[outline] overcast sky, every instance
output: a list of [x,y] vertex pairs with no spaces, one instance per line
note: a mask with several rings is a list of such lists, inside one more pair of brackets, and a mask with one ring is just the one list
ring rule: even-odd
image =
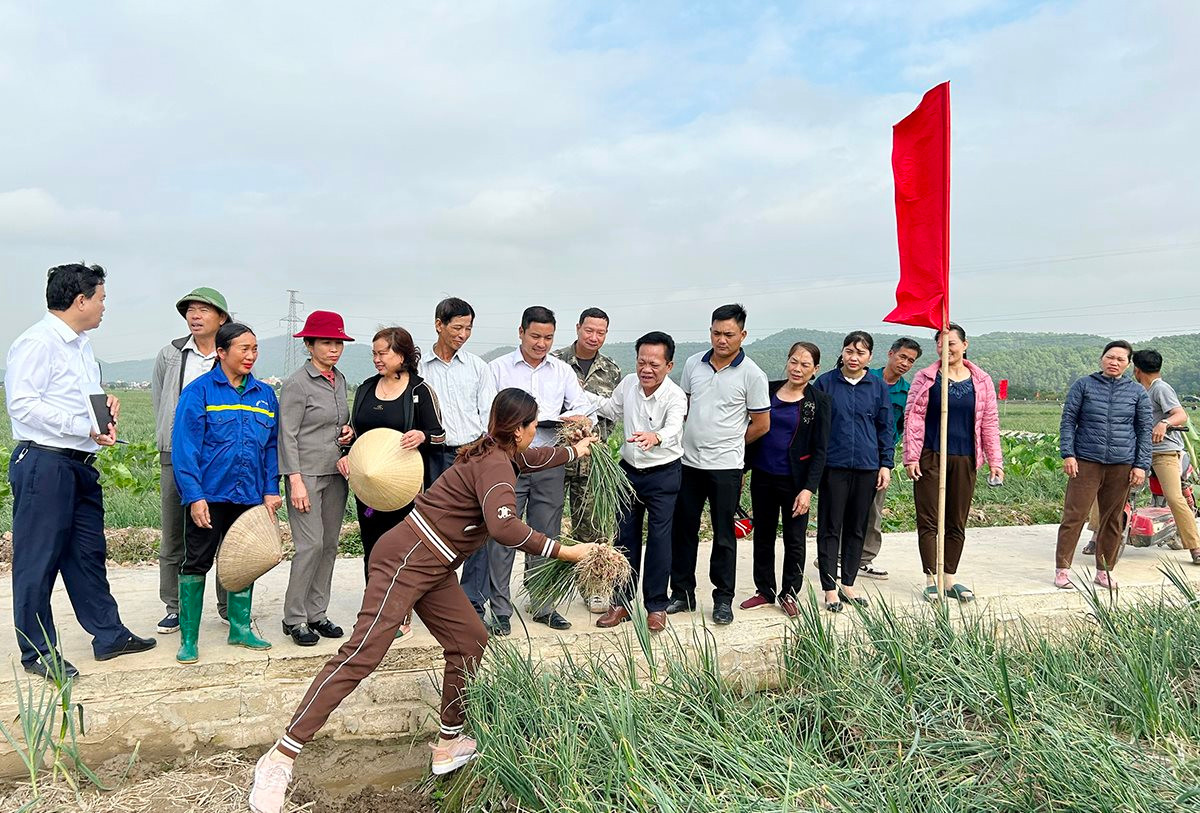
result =
[[148,357],[184,328],[172,302],[195,285],[215,285],[261,337],[280,333],[289,288],[298,289],[305,308],[341,311],[351,333],[367,339],[379,324],[403,323],[426,345],[435,302],[446,294],[465,297],[478,310],[473,350],[513,343],[522,307],[542,303],[558,310],[564,343],[581,308],[597,304],[612,315],[612,340],[631,340],[650,328],[701,340],[714,305],[745,302],[751,339],[787,327],[880,329],[898,278],[890,155],[891,129],[932,85],[951,79],[953,120],[952,315],[973,333],[1007,329],[1094,332],[1142,337],[1200,330],[1200,3],[1105,0],[1043,3],[930,0],[809,3],[310,3],[0,2],[0,276],[0,352],[42,312],[45,269],[80,258],[108,268],[108,314],[93,341],[108,362]]

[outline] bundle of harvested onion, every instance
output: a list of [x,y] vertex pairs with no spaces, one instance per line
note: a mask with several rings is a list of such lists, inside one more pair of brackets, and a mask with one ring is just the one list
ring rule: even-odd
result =
[[[619,516],[630,508],[635,495],[633,487],[617,460],[613,448],[603,439],[591,446],[588,461],[588,472],[583,510],[589,523],[601,539],[615,540]],[[576,443],[580,436],[580,426],[568,424],[559,433],[559,443]]]
[[[558,606],[575,595],[594,596],[610,596],[630,582],[634,573],[624,554],[607,542],[601,542],[583,559],[576,563],[555,559],[548,559],[530,570],[524,580],[524,590],[532,607],[537,608]],[[565,546],[579,544],[574,540],[560,536],[558,541]]]

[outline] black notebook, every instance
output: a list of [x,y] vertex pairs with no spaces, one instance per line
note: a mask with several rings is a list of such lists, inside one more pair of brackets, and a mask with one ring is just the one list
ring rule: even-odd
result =
[[108,425],[116,423],[107,403],[108,396],[104,393],[97,393],[88,395],[89,410],[94,432],[98,434],[106,434],[108,430]]

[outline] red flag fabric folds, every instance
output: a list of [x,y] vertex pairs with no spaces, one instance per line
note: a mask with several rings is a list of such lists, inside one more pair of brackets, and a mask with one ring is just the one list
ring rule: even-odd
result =
[[949,239],[950,127],[949,83],[945,82],[928,91],[917,108],[894,127],[892,163],[893,167],[900,269],[900,280],[896,293],[897,307],[884,318],[885,322],[942,329],[949,315]]

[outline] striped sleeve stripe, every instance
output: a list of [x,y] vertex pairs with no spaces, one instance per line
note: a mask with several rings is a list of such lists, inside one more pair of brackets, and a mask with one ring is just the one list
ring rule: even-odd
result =
[[448,561],[452,561],[456,558],[453,552],[449,547],[437,534],[433,529],[431,524],[414,508],[410,515],[414,522],[426,537]]
[[262,414],[272,418],[275,418],[275,413],[269,410],[263,408],[240,404],[230,404],[226,405],[206,405],[206,412],[235,411],[247,411]]
[[531,464],[523,452],[521,456],[526,468],[533,470],[537,470],[548,467],[552,459],[553,458],[548,458],[546,462],[538,465]]
[[532,536],[534,532],[532,527],[526,537],[519,542],[511,545],[495,540],[500,544],[507,547],[514,548],[519,548],[525,544]]
[[543,548],[541,555],[544,557],[549,557],[553,549],[554,540],[548,537],[546,543]]
[[303,745],[297,742],[292,738],[286,735],[285,735],[279,740],[283,745],[289,749],[298,752],[302,751]]
[[515,488],[510,484],[506,482],[500,482],[492,486],[485,492],[482,503],[485,503],[493,490],[499,487],[507,487],[515,493]]

